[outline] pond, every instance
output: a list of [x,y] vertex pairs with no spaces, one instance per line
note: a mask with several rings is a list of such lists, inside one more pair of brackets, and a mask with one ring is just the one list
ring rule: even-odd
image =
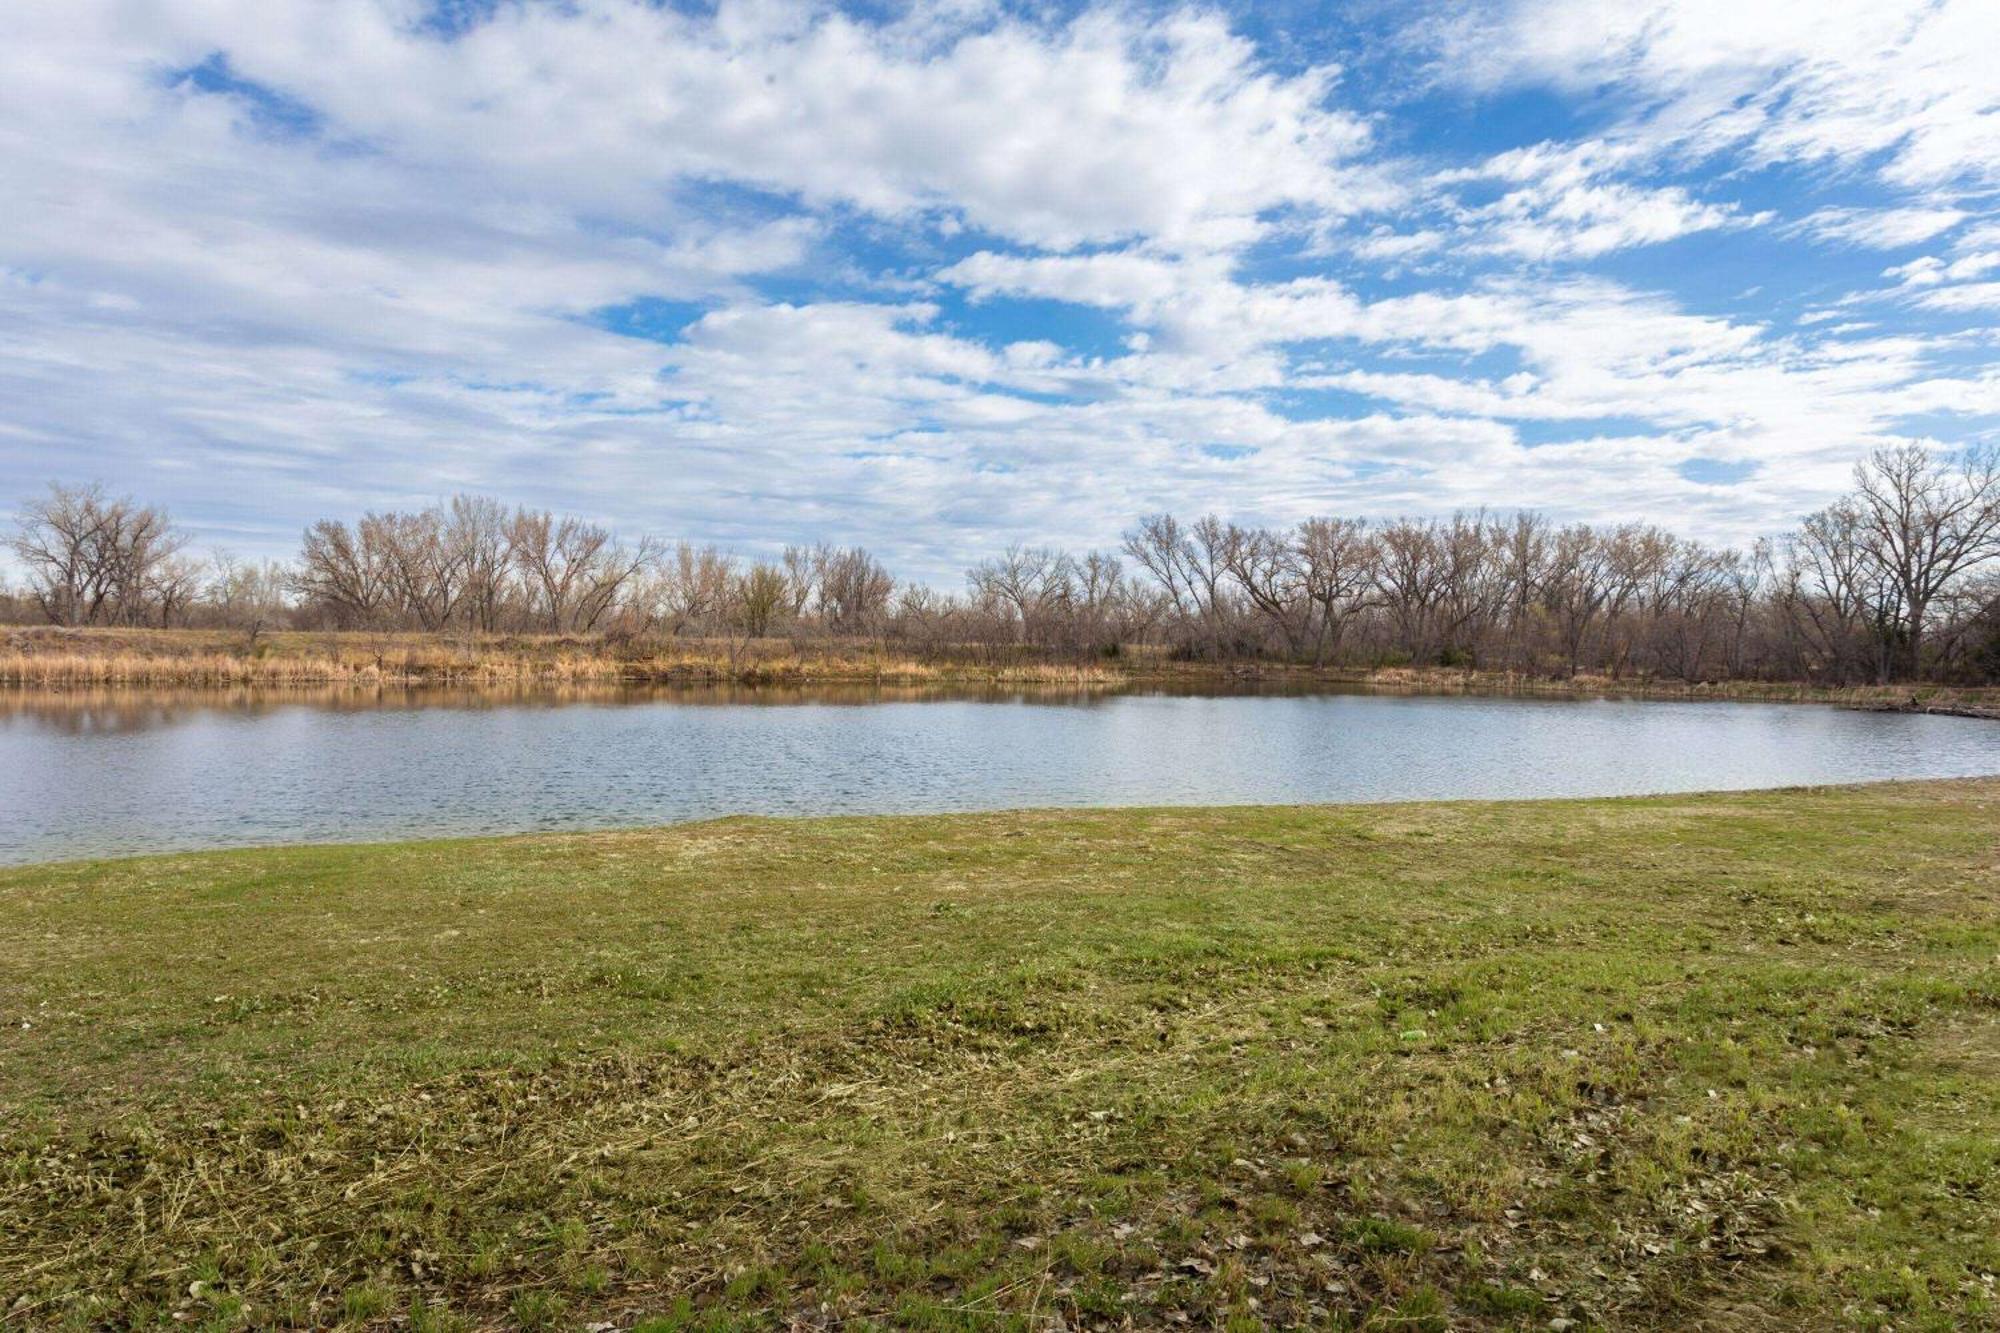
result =
[[2000,773],[2000,724],[1948,717],[1855,712],[1814,705],[1368,694],[968,693],[834,689],[815,691],[623,691],[595,694],[329,693],[292,697],[125,693],[0,697],[0,863],[269,843],[381,839],[641,825],[729,814],[928,812],[1039,806],[1340,802],[1610,795]]

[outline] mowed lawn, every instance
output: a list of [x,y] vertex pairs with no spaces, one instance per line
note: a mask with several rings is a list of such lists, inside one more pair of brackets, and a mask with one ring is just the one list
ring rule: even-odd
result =
[[960,817],[732,820],[643,832],[173,856],[0,871],[0,1322],[29,1327],[764,1327],[1971,1328],[2000,1320],[2000,781],[1562,803],[1008,813]]

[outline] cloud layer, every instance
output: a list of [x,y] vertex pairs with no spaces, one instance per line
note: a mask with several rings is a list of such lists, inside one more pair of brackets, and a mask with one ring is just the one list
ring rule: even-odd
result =
[[1534,503],[1574,517],[1649,517],[1726,540],[1784,527],[1835,488],[1862,451],[1900,438],[1987,439],[2000,419],[1991,313],[2000,307],[2000,84],[1979,54],[2000,47],[2000,11],[1985,3],[1610,6],[1531,0],[1404,28],[1260,30],[1211,10],[1086,9],[1058,18],[971,3],[871,16],[764,2],[693,15],[625,0],[448,7],[403,0],[26,0],[0,22],[0,502],[53,478],[101,478],[167,503],[204,537],[247,554],[283,553],[307,519],[474,489],[754,551],[792,540],[863,540],[917,574],[949,584],[968,550],[1012,540],[1105,543],[1137,513],[1170,506],[1281,522],[1320,510],[1380,514]]

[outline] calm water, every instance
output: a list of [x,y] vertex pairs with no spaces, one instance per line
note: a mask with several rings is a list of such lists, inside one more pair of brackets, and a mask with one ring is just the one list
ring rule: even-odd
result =
[[148,694],[0,700],[0,863],[194,847],[636,825],[735,813],[910,812],[1055,805],[1328,802],[1617,794],[2000,773],[2000,724],[1965,719],[1862,713],[1799,705],[1583,701],[1351,694],[1210,696],[899,696],[854,692],[622,694],[580,698],[450,695],[239,700]]

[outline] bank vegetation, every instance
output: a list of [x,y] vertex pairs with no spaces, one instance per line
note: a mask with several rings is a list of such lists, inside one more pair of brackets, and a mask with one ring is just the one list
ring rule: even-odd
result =
[[[1464,672],[1481,679],[1745,688],[1786,683],[1828,690],[1924,683],[1972,687],[2000,682],[2000,450],[1943,454],[1912,447],[1879,452],[1856,469],[1854,490],[1783,537],[1740,549],[1712,546],[1648,524],[1559,524],[1535,511],[1389,519],[1319,516],[1282,529],[1160,513],[1140,519],[1104,550],[1017,545],[970,564],[956,593],[899,580],[866,548],[793,545],[766,560],[646,537],[624,542],[602,524],[463,494],[429,509],[314,522],[291,561],[244,562],[216,552],[198,556],[164,511],[87,486],[56,485],[23,503],[7,540],[19,585],[0,592],[0,620],[90,634],[12,634],[0,662],[0,679],[56,683],[454,679],[919,679],[940,674],[1110,680],[1164,671]],[[203,630],[207,637],[138,635],[140,629]]]

